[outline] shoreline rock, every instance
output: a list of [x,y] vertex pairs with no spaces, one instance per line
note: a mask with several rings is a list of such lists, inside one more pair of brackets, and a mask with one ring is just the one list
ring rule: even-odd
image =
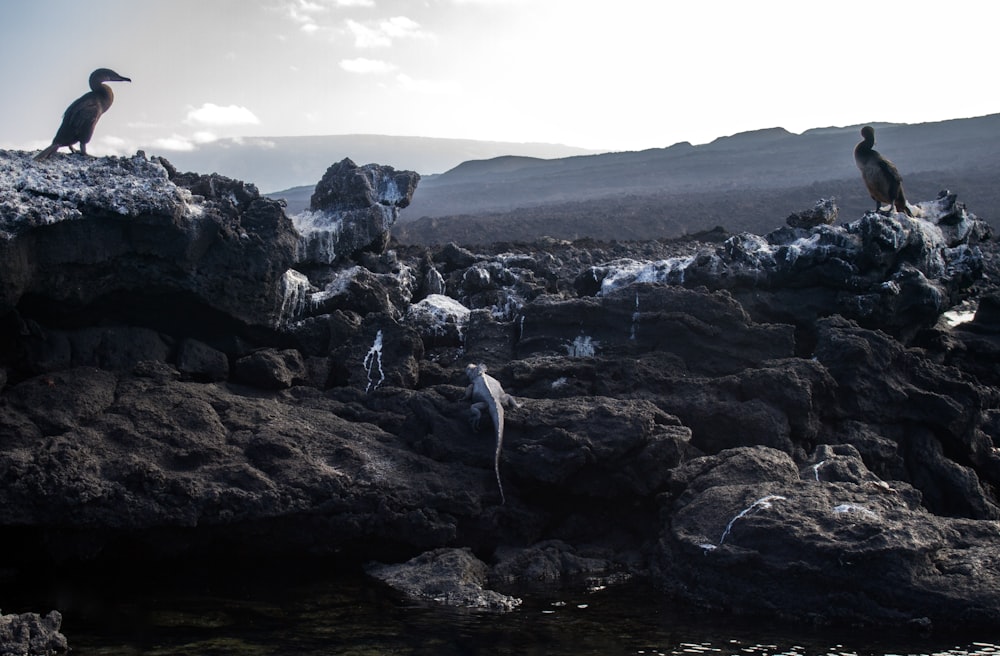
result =
[[[330,168],[310,220],[324,212],[324,228],[304,241],[303,223],[238,180],[176,172],[164,159],[53,157],[54,182],[45,188],[25,154],[0,152],[0,167],[23,182],[0,207],[0,482],[0,539],[33,540],[20,567],[118,558],[137,549],[148,558],[191,557],[229,547],[276,556],[313,555],[381,562],[415,594],[437,599],[418,584],[420,577],[471,576],[472,587],[447,598],[507,608],[504,589],[538,579],[555,586],[582,576],[649,579],[674,597],[715,610],[824,623],[884,625],[983,625],[1000,620],[1000,566],[991,555],[1000,516],[1000,334],[996,299],[1000,251],[988,228],[949,194],[918,205],[923,217],[869,214],[841,226],[827,223],[835,209],[824,205],[817,226],[676,242],[498,244],[482,253],[457,246],[405,247],[389,242],[388,230],[417,187],[418,175],[344,161]],[[472,431],[463,395],[467,362],[482,362],[524,406],[507,413],[501,467],[509,503],[500,506],[494,478],[492,433]],[[947,327],[940,318],[962,300],[979,304],[972,321]],[[417,573],[396,568],[411,559]]]
[[43,617],[35,613],[11,614],[0,614],[0,656],[52,656],[56,654],[66,653],[69,649],[66,637],[60,631],[63,616],[57,611],[52,611]]

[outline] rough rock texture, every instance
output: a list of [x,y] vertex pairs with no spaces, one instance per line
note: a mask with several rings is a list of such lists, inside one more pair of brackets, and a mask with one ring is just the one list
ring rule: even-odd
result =
[[390,167],[370,164],[359,167],[348,158],[329,167],[312,195],[309,211],[293,218],[302,237],[299,249],[299,260],[304,263],[331,264],[365,248],[379,252],[387,246],[390,229],[398,217],[399,211],[407,207],[420,179],[417,173],[410,171],[396,171]]
[[521,604],[520,599],[484,588],[488,583],[489,567],[475,557],[469,549],[440,549],[425,553],[400,565],[370,564],[366,569],[368,574],[410,597],[454,606],[505,611],[512,610]]
[[908,342],[920,330],[932,326],[942,313],[960,300],[961,292],[981,276],[983,263],[978,244],[992,235],[988,225],[969,214],[953,193],[943,191],[936,200],[917,204],[916,217],[867,213],[860,219],[837,228],[822,223],[809,229],[789,227],[761,236],[745,233],[730,237],[719,249],[652,262],[619,261],[589,268],[577,280],[577,289],[602,294],[629,282],[656,281],[689,287],[728,290],[756,322],[787,323],[808,330],[817,318],[837,314],[856,321],[865,327],[882,329]]
[[[871,475],[854,449],[831,453],[802,471],[784,452],[744,447],[691,461],[676,471],[670,517],[662,532],[664,582],[708,607],[745,610],[824,623],[864,624],[877,617],[886,622],[925,624],[928,618],[945,625],[989,625],[996,617],[996,591],[992,589],[1000,572],[1000,557],[992,546],[1000,536],[998,523],[936,516],[920,506],[920,493],[898,481],[890,487]],[[794,581],[794,585],[775,585],[779,581]]]
[[34,304],[33,313],[66,317],[85,309],[137,325],[157,314],[156,322],[241,324],[270,328],[281,321],[285,294],[285,274],[293,264],[296,242],[291,223],[277,202],[261,197],[254,186],[212,175],[199,178],[175,173],[166,161],[138,154],[131,158],[55,158],[35,164],[28,153],[0,153],[0,307],[4,312]]
[[785,221],[790,227],[800,229],[809,229],[821,225],[833,225],[836,221],[839,214],[839,210],[834,199],[820,199],[812,209],[791,214]]
[[0,614],[0,656],[47,656],[68,652],[68,642],[60,630],[62,618],[59,612],[53,611],[44,617],[34,613],[4,615]]
[[[994,554],[1000,516],[1000,263],[988,228],[949,194],[918,205],[920,217],[868,214],[845,224],[782,229],[765,236],[712,232],[684,242],[498,244],[485,253],[458,246],[385,248],[389,223],[412,192],[417,178],[376,166],[333,165],[310,215],[341,212],[321,239],[241,182],[173,171],[163,160],[53,158],[47,170],[71,181],[43,188],[45,174],[22,153],[2,153],[7,183],[0,251],[0,541],[20,546],[11,566],[25,569],[51,562],[199,555],[234,548],[286,557],[308,552],[362,565],[418,597],[501,608],[526,587],[647,577],[675,597],[721,611],[853,624],[967,627],[1000,622],[1000,563]],[[523,405],[507,412],[502,467],[508,504],[500,506],[493,473],[493,438],[470,428],[463,369],[481,361]]]

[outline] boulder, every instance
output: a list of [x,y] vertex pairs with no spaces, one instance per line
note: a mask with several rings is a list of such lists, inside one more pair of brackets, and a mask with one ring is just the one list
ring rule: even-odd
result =
[[382,314],[397,319],[407,312],[412,296],[415,281],[408,270],[397,274],[389,274],[377,273],[359,265],[355,265],[333,271],[332,277],[321,289],[310,296],[308,314],[328,314],[337,310],[354,312],[363,316],[369,314]]
[[[819,321],[816,359],[823,364],[836,383],[837,404],[847,416],[859,418],[897,443],[896,452],[925,496],[924,502],[937,513],[993,520],[1000,518],[1000,508],[996,499],[982,487],[1000,484],[1000,458],[992,442],[983,432],[983,410],[997,403],[996,390],[983,387],[956,371],[926,360],[920,352],[905,347],[884,333],[867,330],[839,316]],[[872,462],[881,459],[862,447],[862,454]],[[944,456],[945,449],[955,455],[957,459]]]
[[974,317],[974,326],[983,332],[996,333],[1000,334],[1000,293],[994,292],[983,297],[980,301]]
[[521,599],[487,589],[489,570],[486,564],[476,558],[469,549],[440,549],[425,553],[401,564],[370,563],[365,569],[368,574],[412,599],[419,601],[430,601],[445,605],[499,611],[512,611],[521,604]]
[[344,383],[367,392],[386,387],[414,388],[419,380],[419,363],[424,353],[424,343],[417,331],[409,326],[400,324],[383,314],[371,314],[362,321],[358,331],[343,343],[333,346],[330,355],[342,371],[345,378]]
[[128,158],[57,158],[35,163],[28,154],[0,150],[0,178],[10,186],[0,189],[0,228],[7,237],[0,241],[0,313],[6,313],[28,295],[40,311],[65,317],[89,308],[106,319],[135,320],[136,315],[181,323],[204,312],[220,312],[248,325],[270,327],[279,323],[283,294],[282,279],[293,260],[298,237],[278,202],[261,197],[253,186],[218,176],[179,175],[167,161],[139,154]]
[[817,480],[811,468],[799,476],[797,466],[784,454],[753,446],[686,463],[676,479],[673,502],[661,536],[661,584],[702,606],[753,615],[768,615],[820,624],[943,626],[991,626],[1000,615],[994,588],[1000,576],[995,557],[984,543],[1000,536],[997,523],[950,519],[931,514],[916,503],[919,498],[902,483],[876,481],[858,458],[849,456],[852,475]]
[[209,346],[201,341],[193,339],[186,339],[179,346],[177,356],[177,367],[180,372],[196,380],[207,382],[216,382],[226,380],[229,375],[230,366],[226,354]]
[[316,187],[311,199],[309,210],[292,218],[300,235],[297,257],[299,263],[334,264],[361,250],[383,251],[388,242],[390,229],[397,219],[400,210],[408,205],[420,179],[419,174],[411,171],[395,171],[392,167],[374,164],[358,166],[348,158],[330,166]]
[[489,578],[503,586],[525,589],[550,589],[555,586],[566,587],[573,585],[583,585],[595,587],[609,581],[620,582],[629,579],[629,574],[624,572],[605,554],[593,549],[593,555],[586,555],[562,540],[548,540],[525,548],[507,547],[497,549],[497,562],[493,567]]
[[465,329],[469,320],[470,310],[450,297],[439,294],[431,294],[420,301],[411,305],[407,313],[406,322],[420,333],[425,345],[432,346],[445,345],[460,346],[463,341]]
[[838,218],[839,210],[834,199],[821,199],[809,210],[793,213],[786,219],[786,223],[792,228],[805,229],[807,230],[820,225],[833,225]]
[[60,632],[62,617],[58,611],[52,611],[43,617],[35,613],[0,615],[0,656],[48,656],[69,652],[67,638]]
[[243,357],[236,361],[233,373],[234,382],[269,390],[285,389],[308,378],[306,364],[300,352],[294,349],[277,350],[268,348],[260,350]]

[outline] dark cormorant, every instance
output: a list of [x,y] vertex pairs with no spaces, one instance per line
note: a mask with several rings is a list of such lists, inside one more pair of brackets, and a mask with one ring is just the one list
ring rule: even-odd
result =
[[73,102],[65,111],[62,122],[51,145],[39,153],[34,159],[43,161],[63,146],[69,147],[73,152],[73,144],[80,143],[80,153],[86,155],[86,146],[93,134],[98,120],[112,105],[114,98],[111,88],[103,83],[110,81],[121,81],[132,82],[129,78],[122,76],[110,69],[102,68],[94,71],[89,78],[90,91]]
[[876,213],[880,210],[883,203],[887,203],[897,211],[903,212],[909,216],[913,215],[907,204],[904,195],[901,177],[894,164],[879,153],[873,148],[875,140],[874,129],[870,126],[864,126],[861,131],[863,139],[854,149],[855,161],[861,172],[863,180],[872,198],[876,203]]

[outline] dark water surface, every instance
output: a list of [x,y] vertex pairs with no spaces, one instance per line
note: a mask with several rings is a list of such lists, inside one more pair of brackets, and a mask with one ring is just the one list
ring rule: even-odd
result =
[[475,612],[402,602],[359,574],[331,571],[315,565],[276,569],[261,563],[238,567],[162,568],[156,573],[98,571],[60,576],[46,583],[22,581],[0,593],[0,607],[9,612],[60,610],[64,614],[63,629],[74,654],[143,655],[399,655],[621,655],[644,656],[713,654],[728,655],[961,655],[1000,654],[1000,626],[996,634],[923,637],[908,632],[867,632],[823,629],[708,615],[678,607],[645,585],[629,584],[593,591],[566,592],[550,598],[527,597],[523,607],[510,614]]

